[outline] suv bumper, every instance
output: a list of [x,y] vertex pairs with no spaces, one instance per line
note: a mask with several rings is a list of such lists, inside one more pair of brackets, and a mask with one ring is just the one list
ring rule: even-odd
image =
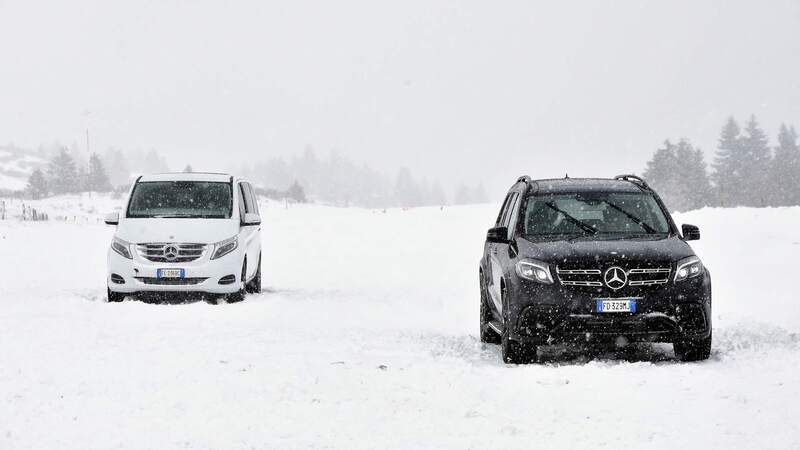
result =
[[[513,285],[508,313],[513,327],[510,331],[510,337],[516,340],[541,344],[552,342],[585,341],[612,339],[622,336],[631,341],[672,342],[679,338],[705,338],[711,333],[711,283],[710,276],[707,271],[703,275],[678,284],[670,283],[656,288],[631,291],[624,288],[618,292],[594,291],[588,288],[574,289],[557,284],[544,285],[518,278]],[[636,298],[636,313],[596,313],[596,298]]]

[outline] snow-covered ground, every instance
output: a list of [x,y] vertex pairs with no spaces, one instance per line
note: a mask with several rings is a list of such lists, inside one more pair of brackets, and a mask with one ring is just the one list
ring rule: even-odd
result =
[[0,221],[0,449],[133,449],[465,448],[800,448],[800,433],[794,423],[800,415],[800,306],[794,262],[800,253],[800,209],[708,209],[678,215],[675,220],[699,225],[704,237],[694,246],[713,274],[715,342],[711,360],[701,363],[676,363],[670,345],[645,346],[590,358],[572,349],[548,349],[540,365],[504,366],[496,346],[482,345],[477,338],[477,264],[485,231],[496,214],[496,205],[377,211],[263,204],[265,248],[263,266],[266,292],[236,304],[155,305],[136,301],[105,304],[104,268],[106,251],[113,229],[98,222],[101,215],[119,202],[103,196],[37,201],[35,207],[72,220],[41,222]]

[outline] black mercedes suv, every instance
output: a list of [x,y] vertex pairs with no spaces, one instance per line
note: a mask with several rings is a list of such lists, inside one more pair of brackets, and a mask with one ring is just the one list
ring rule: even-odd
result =
[[641,177],[621,175],[611,179],[553,179],[533,180],[526,176],[520,177],[509,191],[493,228],[489,228],[480,265],[480,336],[482,342],[499,343],[505,363],[526,363],[536,360],[538,345],[572,341],[619,342],[620,336],[627,342],[672,342],[677,358],[686,362],[709,358],[712,339],[710,274],[686,242],[701,237],[697,226],[684,224],[679,231],[660,198]]

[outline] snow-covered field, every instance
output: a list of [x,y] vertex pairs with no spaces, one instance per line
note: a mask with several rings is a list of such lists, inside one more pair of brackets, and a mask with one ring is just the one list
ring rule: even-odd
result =
[[677,215],[676,221],[699,224],[704,237],[695,247],[713,274],[715,342],[711,360],[701,363],[676,363],[670,345],[645,346],[589,358],[574,349],[548,349],[540,365],[503,366],[497,347],[477,342],[477,264],[485,231],[496,214],[496,205],[380,211],[304,206],[263,205],[265,250],[263,264],[266,292],[236,304],[155,305],[136,301],[105,304],[104,257],[113,230],[97,221],[119,201],[86,197],[40,201],[34,206],[73,220],[37,223],[0,221],[0,449],[71,449],[432,448],[721,448],[800,448],[800,432],[794,423],[800,415],[800,302],[795,261],[800,253],[800,209],[709,209]]

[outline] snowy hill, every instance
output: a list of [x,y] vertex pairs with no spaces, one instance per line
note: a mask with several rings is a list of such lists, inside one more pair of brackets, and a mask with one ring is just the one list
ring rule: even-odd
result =
[[800,416],[800,305],[791,262],[800,252],[800,208],[707,209],[676,215],[676,222],[699,225],[703,236],[694,246],[713,276],[715,344],[709,362],[687,364],[676,362],[670,344],[642,346],[592,357],[570,348],[547,348],[539,365],[504,366],[497,347],[478,342],[477,264],[486,230],[496,215],[496,205],[378,211],[305,205],[262,204],[265,292],[237,304],[154,305],[136,301],[104,304],[105,256],[113,230],[98,219],[121,202],[105,196],[73,196],[39,201],[36,206],[76,220],[30,223],[0,220],[0,333],[4,336],[0,351],[0,448],[243,448],[453,448],[799,448],[800,434],[785,419]]
[[44,168],[47,162],[44,158],[37,154],[29,151],[9,146],[0,146],[0,190],[9,190],[14,191],[24,189],[27,184],[27,180],[31,173],[38,168]]

